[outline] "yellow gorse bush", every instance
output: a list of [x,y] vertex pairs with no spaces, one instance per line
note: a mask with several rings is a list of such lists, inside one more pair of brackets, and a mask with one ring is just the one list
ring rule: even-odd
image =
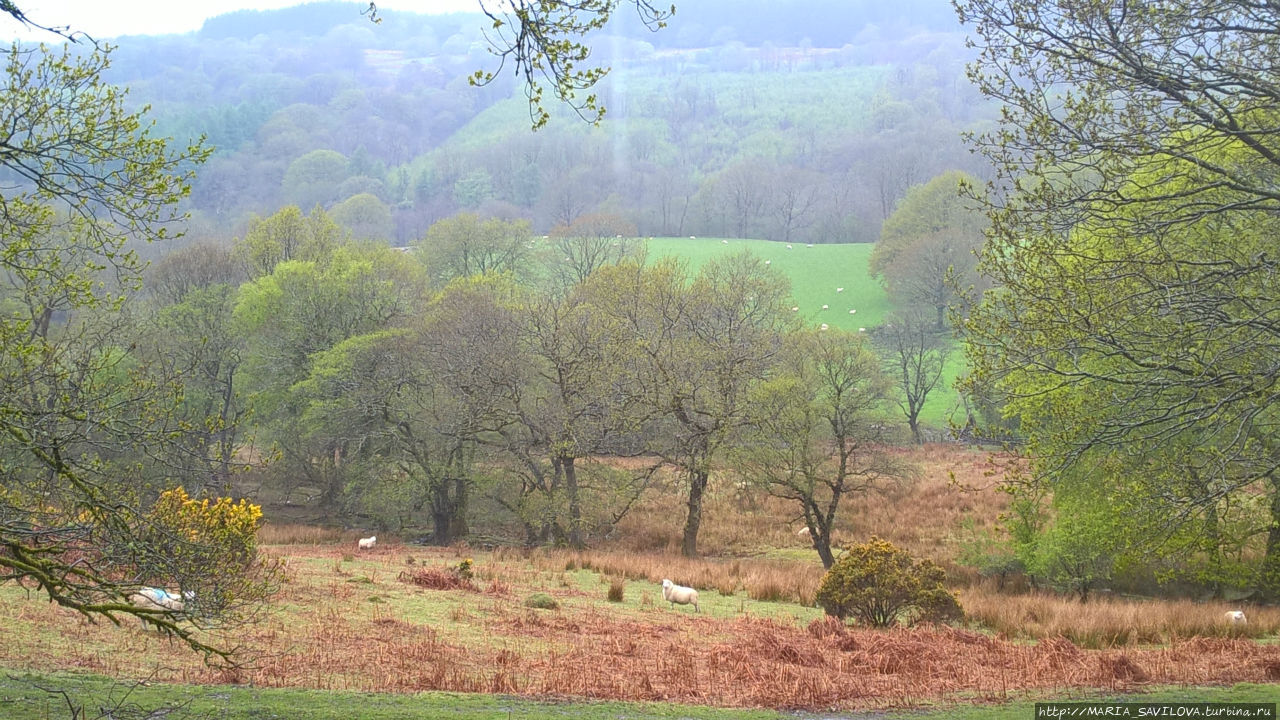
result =
[[153,523],[192,544],[223,552],[231,559],[247,561],[256,550],[256,535],[262,516],[261,507],[242,499],[238,502],[225,498],[195,500],[189,497],[184,488],[178,487],[162,493],[152,509],[150,518]]

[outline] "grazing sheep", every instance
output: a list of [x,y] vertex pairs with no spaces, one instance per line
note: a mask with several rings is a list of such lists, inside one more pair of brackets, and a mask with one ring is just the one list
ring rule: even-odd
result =
[[358,540],[358,549],[373,549],[376,544],[376,536],[372,536],[368,538],[362,538]]
[[849,312],[849,314],[856,314],[856,309],[850,309]]
[[820,329],[821,331],[825,331],[829,329],[829,328],[828,324],[824,323],[820,325]]
[[811,533],[810,528],[807,526],[800,528],[796,533],[798,537],[809,537]]
[[[163,610],[173,613],[182,613],[185,609],[184,597],[188,602],[195,599],[194,591],[185,591],[179,596],[160,588],[148,587],[141,587],[138,592],[129,595],[127,599],[134,607],[145,610]],[[146,616],[138,616],[144,630],[154,624],[157,629],[161,627],[158,623]]]
[[727,239],[723,239],[725,240],[722,240],[722,244],[729,244],[729,242]]
[[841,293],[845,290],[844,289],[843,287],[839,287],[835,289],[837,293]]
[[771,265],[771,260],[766,260],[764,264],[767,266]]
[[181,596],[171,593],[161,588],[149,587],[141,587],[137,593],[131,594],[128,598],[129,602],[136,607],[144,609],[161,609],[173,612],[182,612],[185,608],[183,597],[190,599],[194,597],[193,591],[188,591]]
[[676,585],[668,579],[662,580],[662,588],[663,598],[668,601],[673,609],[676,603],[684,605],[691,604],[695,607],[695,612],[700,612],[698,602],[698,592],[692,588]]
[[1233,626],[1243,626],[1247,624],[1247,619],[1243,611],[1235,610],[1237,611],[1229,611],[1225,613],[1225,618],[1228,623]]
[[825,304],[821,306],[823,310],[829,309],[829,305]]
[[786,244],[786,249],[790,250],[791,248],[792,250],[792,245],[788,244],[787,246]]

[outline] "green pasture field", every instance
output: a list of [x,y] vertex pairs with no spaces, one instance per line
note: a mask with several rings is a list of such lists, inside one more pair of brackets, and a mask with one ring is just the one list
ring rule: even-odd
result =
[[[893,309],[882,286],[868,272],[868,261],[874,244],[816,244],[810,247],[803,243],[787,243],[770,241],[715,238],[675,238],[665,237],[647,240],[649,257],[673,256],[685,260],[693,272],[708,260],[746,250],[769,262],[769,270],[785,274],[791,280],[792,294],[799,318],[813,326],[824,324],[854,332],[862,328],[871,329],[881,324]],[[954,380],[965,371],[963,359],[957,344],[945,368],[942,386],[931,395],[922,414],[922,422],[929,427],[945,429],[952,420],[963,420],[958,394],[953,387]]]
[[[817,714],[650,703],[543,701],[499,695],[434,692],[413,694],[365,693],[335,691],[149,683],[141,686],[96,675],[70,673],[0,672],[0,716],[10,720],[46,720],[73,717],[63,696],[40,688],[61,690],[91,718],[106,717],[100,710],[120,706],[168,713],[163,715],[122,714],[118,717],[165,717],[169,720],[268,720],[396,720],[412,718],[442,718],[452,720],[644,720],[674,718],[693,720],[918,720],[1031,720],[1034,716],[1034,700],[1020,700],[1006,704],[961,706],[908,711]],[[1111,695],[1083,694],[1040,698],[1058,701],[1173,702],[1236,702],[1275,703],[1280,696],[1280,685],[1243,684],[1228,688],[1164,688],[1142,695]]]

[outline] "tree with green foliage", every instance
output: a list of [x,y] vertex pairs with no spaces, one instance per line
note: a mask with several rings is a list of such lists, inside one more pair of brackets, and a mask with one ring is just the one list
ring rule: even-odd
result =
[[347,178],[348,160],[342,154],[332,150],[313,150],[293,160],[286,169],[282,182],[282,190],[287,201],[294,205],[302,207],[326,206],[334,202],[338,185]]
[[956,170],[937,176],[924,185],[912,187],[884,223],[880,239],[868,260],[872,274],[880,278],[893,301],[903,310],[918,307],[931,309],[935,316],[935,330],[944,330],[947,310],[963,299],[962,291],[980,282],[976,269],[986,221],[976,202],[961,195],[961,188],[977,184],[972,177]]
[[787,308],[790,289],[786,278],[767,271],[762,260],[744,253],[708,261],[690,283],[682,266],[668,259],[649,265],[627,262],[601,269],[590,277],[584,290],[606,324],[607,342],[630,349],[624,366],[645,394],[645,403],[654,410],[648,448],[682,471],[687,488],[687,516],[682,538],[682,553],[695,557],[705,497],[714,464],[719,461],[736,432],[753,418],[749,407],[751,386],[764,379],[783,351],[783,339],[795,320]]
[[874,330],[873,336],[880,350],[886,370],[893,379],[897,392],[897,403],[906,419],[915,443],[922,444],[924,440],[919,418],[927,400],[942,380],[945,365],[952,348],[950,338],[939,334],[930,322],[920,312],[902,311],[890,315],[882,325]]
[[530,254],[529,242],[532,234],[529,222],[524,220],[506,221],[495,218],[481,220],[476,214],[462,213],[434,223],[416,245],[423,262],[437,282],[446,283],[451,279],[468,277],[474,275],[510,273],[520,274],[527,271],[527,261]]
[[[124,93],[101,80],[108,56],[99,50],[76,56],[15,47],[7,53],[5,81],[0,88],[0,117],[6,130],[0,155],[4,178],[0,183],[0,470],[0,582],[21,582],[92,621],[142,615],[194,648],[228,658],[229,650],[212,647],[196,628],[171,613],[151,613],[131,605],[126,598],[144,581],[178,582],[196,572],[247,580],[239,599],[256,605],[270,589],[213,553],[181,569],[165,546],[196,553],[204,546],[200,539],[164,529],[150,514],[157,489],[182,481],[179,444],[181,381],[136,353],[137,330],[128,311],[144,267],[128,243],[173,237],[172,228],[184,218],[177,205],[188,193],[192,167],[209,155],[199,144],[174,152],[166,141],[151,136],[141,112],[126,111]],[[233,607],[225,607],[224,619],[234,618]]]
[[843,620],[852,617],[871,627],[885,628],[903,621],[912,624],[919,622],[942,622],[960,619],[963,614],[956,596],[944,587],[945,571],[930,560],[916,561],[908,552],[873,536],[868,542],[848,547],[844,555],[829,569],[820,582],[816,600],[827,614]]
[[167,366],[168,371],[183,378],[183,391],[180,408],[185,429],[176,440],[190,449],[185,458],[190,466],[184,486],[190,491],[198,493],[208,488],[230,493],[232,473],[239,466],[234,457],[246,439],[245,432],[250,410],[239,390],[239,373],[246,359],[245,341],[232,321],[238,288],[229,284],[219,283],[189,291],[176,303],[157,309],[139,343],[139,353],[147,355],[155,364]]
[[426,296],[427,279],[422,267],[412,256],[386,246],[348,244],[315,261],[293,260],[277,264],[272,272],[240,287],[233,318],[248,348],[240,379],[262,437],[274,442],[286,460],[290,474],[300,476],[320,491],[319,504],[330,512],[339,510],[345,483],[342,458],[348,451],[341,437],[319,437],[302,431],[299,425],[306,399],[290,389],[307,378],[318,355],[350,338],[404,325],[419,312]]
[[984,93],[1007,106],[998,129],[972,139],[996,164],[997,176],[984,200],[993,226],[981,269],[998,283],[966,324],[973,385],[992,384],[1008,397],[1007,414],[1019,418],[1039,475],[1057,492],[1097,485],[1129,511],[1148,554],[1170,559],[1180,550],[1169,540],[1209,532],[1224,503],[1266,498],[1250,546],[1257,563],[1252,577],[1236,577],[1273,598],[1280,594],[1280,445],[1276,442],[1275,361],[1280,352],[1274,243],[1280,199],[1274,179],[1280,171],[1277,54],[1276,9],[1230,0],[1075,5],[967,0],[957,3],[961,18],[973,25],[981,55],[970,74]]
[[288,205],[267,218],[252,217],[244,237],[235,239],[232,254],[242,265],[251,280],[271,274],[279,263],[291,260],[317,260],[331,253],[345,237],[343,231],[323,209],[317,206],[305,217],[297,205]]
[[390,208],[372,193],[361,193],[350,197],[335,205],[329,213],[334,223],[345,228],[353,239],[363,241],[377,241],[391,243],[394,230],[394,225]]
[[731,451],[732,466],[749,481],[772,495],[798,505],[811,540],[825,568],[831,568],[835,560],[831,541],[840,504],[847,496],[873,492],[892,479],[904,477],[908,471],[883,451],[882,420],[890,383],[880,370],[880,362],[858,334],[841,331],[804,330],[792,333],[785,343],[787,350],[774,375],[751,390],[748,406],[752,420],[743,425]]
[[499,433],[503,449],[517,459],[523,486],[523,508],[514,508],[525,522],[527,541],[552,539],[583,548],[589,529],[603,527],[610,530],[631,508],[657,468],[652,466],[635,472],[611,468],[593,459],[601,455],[638,454],[640,449],[627,450],[629,439],[638,434],[648,411],[639,378],[632,376],[626,363],[632,356],[630,347],[609,342],[607,324],[593,306],[588,293],[556,290],[530,300],[525,306],[521,353],[530,371],[525,385],[507,394],[517,423]]

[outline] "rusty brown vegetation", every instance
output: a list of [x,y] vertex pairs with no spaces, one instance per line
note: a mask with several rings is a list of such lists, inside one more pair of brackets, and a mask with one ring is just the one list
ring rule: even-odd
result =
[[[215,670],[140,628],[89,625],[68,611],[12,593],[3,594],[4,613],[13,618],[7,645],[0,647],[0,663],[48,670],[71,667],[127,677],[153,672],[155,659],[162,659],[158,679],[200,683],[250,682],[256,685],[389,692],[439,690],[688,702],[718,705],[816,709],[904,706],[951,698],[995,700],[1066,688],[1135,689],[1147,684],[1219,684],[1275,681],[1280,670],[1280,648],[1237,637],[1176,639],[1162,647],[1129,646],[1091,651],[1060,635],[1032,644],[959,628],[929,627],[883,631],[844,627],[827,618],[804,623],[785,614],[771,618],[723,607],[719,616],[669,612],[663,604],[614,606],[562,580],[564,566],[538,571],[552,556],[524,559],[477,558],[478,577],[493,573],[508,577],[497,592],[429,589],[394,579],[391,570],[406,563],[401,549],[389,548],[376,560],[363,560],[355,571],[335,574],[337,548],[291,547],[276,550],[292,559],[293,578],[278,601],[287,611],[236,636],[236,641],[259,652],[250,666],[234,671]],[[456,552],[417,550],[420,566],[403,573],[411,578],[438,567],[445,576]],[[562,604],[559,611],[530,610],[509,599],[532,588],[548,592]],[[1255,622],[1280,623],[1275,611]],[[1197,612],[1209,618],[1217,609],[1200,607]]]
[[[665,552],[680,533],[663,500],[652,501],[628,522],[653,524],[649,541],[625,532],[608,548],[587,552],[408,548],[387,537],[372,552],[354,553],[342,532],[332,544],[318,544],[302,527],[280,533],[299,542],[267,550],[286,561],[289,577],[271,618],[222,641],[249,650],[245,667],[220,671],[136,626],[93,625],[71,612],[30,598],[17,588],[0,589],[0,628],[10,641],[0,645],[0,666],[46,670],[79,668],[121,677],[155,675],[158,680],[387,692],[441,690],[809,709],[902,707],[942,701],[993,701],[1071,689],[1132,690],[1159,684],[1207,685],[1280,681],[1280,648],[1250,639],[1280,631],[1280,609],[1248,606],[1249,626],[1235,629],[1222,622],[1227,604],[1106,598],[1086,604],[1047,595],[1008,595],[976,582],[960,590],[969,619],[965,626],[880,630],[846,627],[810,607],[822,569],[772,500],[756,497],[754,507],[727,493],[710,505],[707,547],[721,554],[743,549],[743,555],[690,560]],[[919,452],[922,470],[918,479],[888,495],[858,499],[841,531],[852,540],[874,532],[945,564],[955,557],[951,533],[965,514],[991,523],[1002,506],[996,492],[961,493],[953,482],[989,484],[982,456],[928,447]],[[668,609],[657,586],[664,577],[708,591],[700,614]],[[518,600],[537,591],[554,596],[560,610],[529,610]],[[474,557],[474,580],[463,583],[456,568]]]

